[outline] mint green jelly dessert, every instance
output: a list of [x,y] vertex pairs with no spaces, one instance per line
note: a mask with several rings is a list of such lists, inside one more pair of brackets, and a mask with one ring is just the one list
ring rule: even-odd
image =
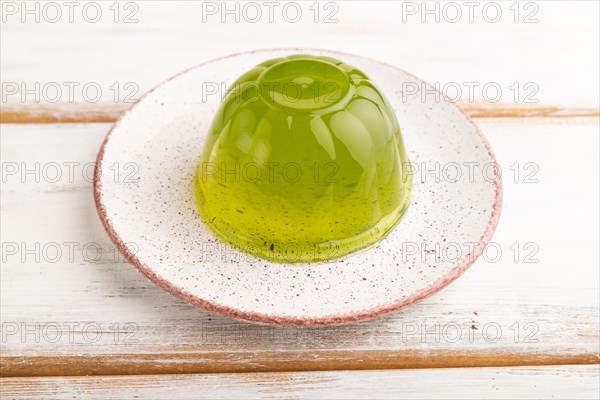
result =
[[412,183],[411,176],[406,170],[408,162],[398,122],[388,101],[365,73],[335,58],[300,54],[265,61],[244,74],[230,87],[212,122],[198,167],[194,187],[195,199],[199,212],[210,229],[221,239],[246,253],[276,262],[295,263],[335,259],[377,243],[398,223],[408,207]]

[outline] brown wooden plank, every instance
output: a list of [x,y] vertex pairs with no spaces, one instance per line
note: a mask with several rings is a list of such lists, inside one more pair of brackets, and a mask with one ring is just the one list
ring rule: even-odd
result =
[[122,113],[128,109],[131,105],[116,104],[96,105],[85,105],[70,104],[66,105],[46,106],[5,106],[0,111],[0,123],[70,123],[79,122],[84,123],[107,122],[114,122]]
[[306,351],[264,351],[258,350],[254,353],[232,352],[226,348],[219,351],[159,354],[123,354],[55,357],[5,357],[0,372],[2,377],[51,376],[171,374],[208,373],[224,373],[298,371],[357,370],[477,367],[503,367],[510,366],[596,364],[600,363],[600,354],[571,354],[517,353],[498,350],[479,351],[449,350],[440,351],[400,350],[371,350],[349,351],[322,350]]

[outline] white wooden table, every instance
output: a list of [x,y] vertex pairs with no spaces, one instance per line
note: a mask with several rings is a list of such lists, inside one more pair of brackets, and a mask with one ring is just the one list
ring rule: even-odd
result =
[[[1,322],[1,398],[229,398],[233,397],[290,398],[403,398],[598,398],[599,394],[599,129],[599,7],[596,1],[557,1],[477,3],[470,22],[466,4],[427,3],[428,9],[439,10],[439,22],[417,2],[296,2],[291,7],[279,2],[269,23],[267,4],[257,2],[263,19],[253,24],[257,12],[240,2],[238,24],[234,14],[223,14],[221,2],[114,2],[76,3],[71,16],[65,3],[27,2],[28,14],[20,2],[2,1],[1,36],[2,109],[1,114],[2,211]],[[116,253],[96,216],[90,179],[97,150],[115,118],[154,84],[192,65],[235,52],[272,47],[323,48],[360,54],[401,67],[442,88],[468,111],[489,139],[503,169],[504,209],[493,243],[502,255],[490,252],[449,288],[406,310],[370,322],[327,329],[287,329],[256,326],[230,320],[195,309],[154,286]],[[463,17],[453,24],[456,14],[451,7],[458,7]],[[291,22],[300,8],[299,22]]]

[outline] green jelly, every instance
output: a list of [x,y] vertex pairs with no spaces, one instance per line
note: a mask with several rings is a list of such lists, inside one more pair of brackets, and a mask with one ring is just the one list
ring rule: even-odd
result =
[[244,74],[233,84],[215,116],[198,166],[194,189],[196,202],[201,215],[209,227],[218,237],[247,253],[276,262],[310,262],[334,259],[377,243],[398,223],[408,207],[412,183],[411,176],[406,170],[408,163],[399,126],[392,107],[374,83],[361,71],[339,60],[328,57],[299,54],[265,61]]

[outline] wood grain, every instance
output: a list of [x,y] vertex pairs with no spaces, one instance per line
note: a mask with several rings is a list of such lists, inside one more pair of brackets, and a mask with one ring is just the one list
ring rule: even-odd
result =
[[272,373],[168,375],[81,377],[1,378],[3,397],[15,399],[86,399],[90,398],[117,399],[145,398],[152,399],[198,399],[237,398],[285,399],[324,398],[357,399],[366,398],[396,399],[400,398],[421,399],[487,399],[528,398],[597,399],[600,389],[599,366],[558,366],[552,367],[488,368],[409,370]]
[[231,351],[224,349],[198,353],[191,352],[166,354],[126,354],[58,357],[3,357],[3,365],[0,371],[1,377],[78,376],[101,375],[143,375],[168,374],[278,372],[354,370],[452,368],[525,366],[572,365],[598,364],[600,360],[598,354],[565,355],[533,353],[497,350],[466,351],[462,350],[429,351],[409,350],[370,350],[338,351],[316,350],[276,351],[258,349],[254,352]]
[[[2,331],[2,374],[6,376],[139,374],[158,373],[299,370],[405,368],[566,364],[599,363],[598,254],[588,251],[598,244],[598,125],[573,119],[566,126],[555,119],[510,123],[487,119],[480,124],[500,159],[504,174],[506,208],[494,240],[505,254],[497,261],[480,259],[463,277],[442,292],[410,308],[376,320],[355,325],[323,329],[289,329],[265,327],[232,321],[195,309],[161,291],[117,256],[98,219],[92,198],[91,183],[85,177],[110,124],[3,124],[0,155],[5,169],[2,188],[2,241],[18,245],[18,253],[4,251],[0,288]],[[60,167],[61,177],[56,181],[44,177],[44,166],[73,164],[72,180],[66,167]],[[53,252],[38,258],[24,250],[34,249],[38,242],[40,250],[52,243],[63,251],[56,261]],[[522,166],[529,161],[538,165],[537,183],[525,183]],[[537,243],[536,263],[524,263],[524,243]],[[572,204],[568,216],[553,218],[566,204]],[[516,180],[509,168],[519,161],[521,176]],[[519,242],[521,251],[518,261],[510,247]],[[75,243],[72,258],[63,243]],[[14,174],[7,174],[7,166],[19,168]]]

